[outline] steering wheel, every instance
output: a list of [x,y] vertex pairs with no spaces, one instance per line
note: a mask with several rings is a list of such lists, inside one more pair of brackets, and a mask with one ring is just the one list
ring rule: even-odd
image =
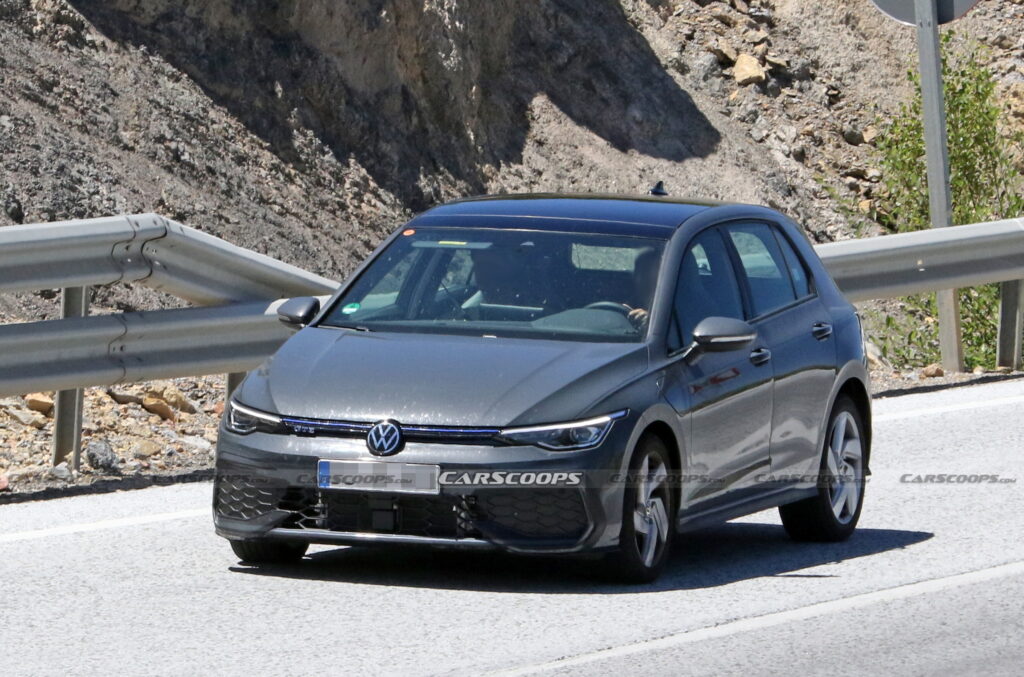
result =
[[591,309],[613,311],[619,312],[627,317],[632,310],[623,304],[610,301],[599,301],[584,306],[585,309]]

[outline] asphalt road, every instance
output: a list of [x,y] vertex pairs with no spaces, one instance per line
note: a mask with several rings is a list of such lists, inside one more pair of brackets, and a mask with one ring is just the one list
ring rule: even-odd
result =
[[[187,485],[0,507],[0,674],[179,674],[246,675],[506,673],[517,674],[957,674],[1020,674],[1024,669],[1024,528],[1024,382],[1010,381],[876,401],[874,468],[859,531],[843,544],[798,544],[788,541],[773,510],[681,539],[664,578],[647,587],[612,586],[590,577],[585,564],[474,553],[316,548],[297,566],[261,568],[242,566],[210,528],[209,485]],[[925,483],[906,480],[936,474],[997,475],[1014,483]]]

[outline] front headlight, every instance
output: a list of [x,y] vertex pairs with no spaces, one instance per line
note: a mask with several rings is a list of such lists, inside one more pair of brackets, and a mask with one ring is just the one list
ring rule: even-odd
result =
[[504,429],[499,434],[498,438],[509,444],[538,446],[545,449],[556,451],[580,450],[598,446],[605,439],[615,420],[623,417],[628,413],[626,409],[611,414],[579,421],[547,425]]
[[258,431],[275,433],[283,432],[283,425],[280,417],[272,414],[247,407],[232,399],[226,405],[224,415],[225,427],[232,432],[243,435]]

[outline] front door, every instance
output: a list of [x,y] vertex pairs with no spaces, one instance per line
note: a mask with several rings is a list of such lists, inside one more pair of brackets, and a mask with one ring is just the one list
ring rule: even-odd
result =
[[[669,371],[666,396],[680,416],[690,416],[691,432],[680,505],[691,510],[712,509],[722,503],[730,503],[757,489],[757,477],[768,472],[772,408],[772,364],[764,357],[761,338],[757,337],[751,345],[733,352],[705,353],[691,361],[680,359]],[[710,228],[697,235],[683,256],[677,285],[669,343],[669,350],[679,350],[691,344],[693,328],[709,315],[744,319],[744,310],[738,282],[723,235],[718,228]]]

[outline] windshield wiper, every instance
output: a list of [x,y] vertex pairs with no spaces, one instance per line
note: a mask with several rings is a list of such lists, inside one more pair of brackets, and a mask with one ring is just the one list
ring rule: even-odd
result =
[[344,325],[332,324],[322,324],[321,326],[330,328],[343,329],[360,332],[373,332],[373,330],[365,326]]

